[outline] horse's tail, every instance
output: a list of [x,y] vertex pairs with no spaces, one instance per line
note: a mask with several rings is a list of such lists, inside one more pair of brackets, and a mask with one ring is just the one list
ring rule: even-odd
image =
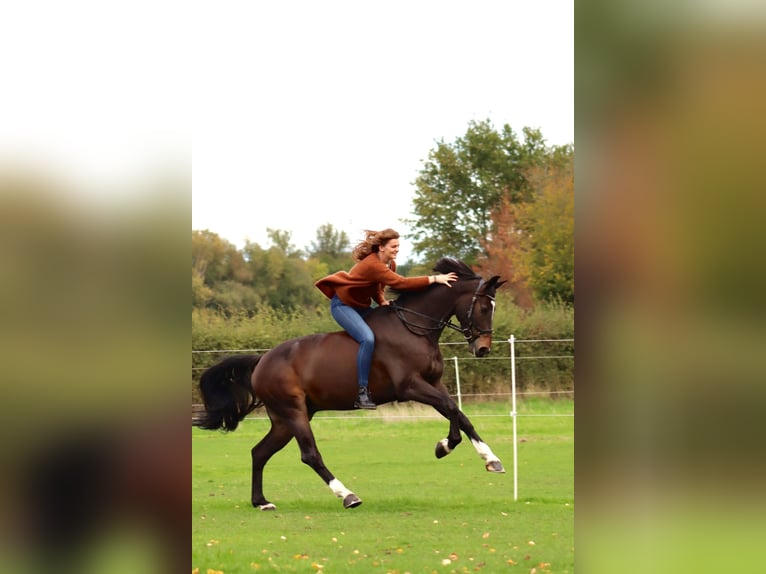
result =
[[192,424],[206,430],[222,429],[226,431],[232,431],[236,429],[240,421],[249,413],[263,404],[256,398],[251,385],[251,374],[263,355],[241,355],[229,357],[210,367],[203,372],[200,379],[199,386],[205,408],[205,412],[195,419]]

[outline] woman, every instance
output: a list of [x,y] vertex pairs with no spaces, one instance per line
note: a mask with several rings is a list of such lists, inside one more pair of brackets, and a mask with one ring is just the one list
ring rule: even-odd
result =
[[388,286],[401,291],[425,289],[429,284],[438,283],[451,287],[451,283],[457,279],[457,275],[453,273],[407,278],[397,274],[395,259],[399,250],[399,234],[391,228],[380,231],[365,230],[365,239],[354,247],[352,255],[357,262],[349,272],[339,271],[314,283],[331,301],[331,313],[339,325],[360,344],[357,357],[358,385],[358,398],[353,405],[357,408],[375,409],[376,405],[371,400],[368,393],[368,381],[374,348],[374,335],[364,318],[370,312],[372,300],[385,307],[390,302],[384,298],[384,287]]

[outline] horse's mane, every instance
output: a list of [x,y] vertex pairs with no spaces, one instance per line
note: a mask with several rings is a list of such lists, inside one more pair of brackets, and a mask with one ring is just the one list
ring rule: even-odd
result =
[[441,257],[434,266],[433,270],[439,273],[444,274],[452,272],[456,273],[460,279],[472,279],[478,277],[468,265],[462,261],[449,257]]
[[[436,263],[432,269],[436,272],[442,274],[446,274],[452,272],[456,273],[459,279],[474,279],[479,277],[467,264],[460,260],[450,257],[442,257]],[[393,293],[397,295],[397,301],[402,304],[409,298],[423,293],[423,291],[399,291],[392,289]]]

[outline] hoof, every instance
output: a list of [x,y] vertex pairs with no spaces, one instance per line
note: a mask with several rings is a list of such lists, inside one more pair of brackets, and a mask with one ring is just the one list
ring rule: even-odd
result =
[[438,442],[437,443],[435,449],[435,454],[436,458],[442,458],[451,452],[448,445],[448,440],[445,438]]
[[499,460],[495,461],[488,462],[485,466],[486,470],[490,472],[500,473],[504,473],[506,472],[501,462]]
[[344,508],[348,509],[350,508],[354,508],[362,504],[362,500],[358,498],[355,494],[351,493],[344,498],[343,503]]
[[272,503],[268,502],[270,503],[260,504],[254,505],[254,506],[262,511],[272,511],[276,510],[276,506]]

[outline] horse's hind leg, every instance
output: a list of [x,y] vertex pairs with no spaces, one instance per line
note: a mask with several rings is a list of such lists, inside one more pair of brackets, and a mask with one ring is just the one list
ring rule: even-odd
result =
[[325,482],[331,490],[337,497],[342,499],[344,508],[354,508],[362,504],[362,500],[344,486],[326,467],[318,450],[315,439],[309,423],[309,416],[303,412],[303,416],[292,417],[292,428],[300,449],[302,462],[311,467]]
[[273,510],[277,507],[264,497],[262,488],[263,470],[269,459],[277,452],[286,446],[293,436],[291,426],[285,422],[275,418],[271,422],[271,428],[264,438],[251,450],[252,466],[252,476],[251,501],[253,506],[262,510]]

